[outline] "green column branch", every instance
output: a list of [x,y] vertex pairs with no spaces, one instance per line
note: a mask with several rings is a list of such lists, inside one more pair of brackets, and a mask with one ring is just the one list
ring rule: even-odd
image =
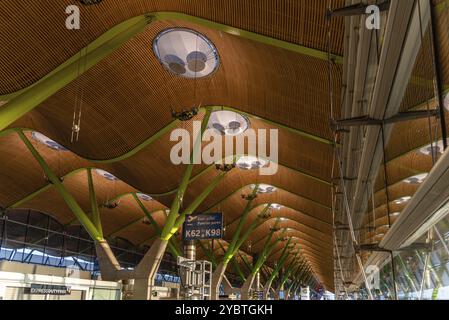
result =
[[[190,159],[190,163],[188,164],[183,176],[180,184],[177,191],[176,196],[173,202],[168,216],[167,221],[161,234],[161,240],[168,241],[178,229],[174,227],[178,217],[179,211],[183,201],[184,196],[192,174],[194,164],[193,157],[193,152]],[[201,131],[197,137],[193,147],[195,151],[197,147],[201,143],[203,135],[207,127],[210,118],[211,112],[210,110],[207,110],[202,122]]]
[[264,209],[259,215],[250,225],[241,238],[237,243],[232,254],[233,256],[237,250],[238,251],[254,230],[260,226],[263,222],[260,221],[264,218],[262,218],[269,209],[271,205],[272,204],[267,205]]
[[233,257],[233,260],[232,258],[231,262],[234,268],[243,282],[247,279],[246,278],[237,261],[235,257]]
[[99,235],[103,238],[103,233],[100,214],[94,186],[91,168],[86,169],[87,173],[89,190],[89,194],[91,209],[92,217],[92,221],[98,231]]
[[263,248],[262,251],[253,267],[251,274],[255,275],[260,269],[265,262],[274,247],[280,240],[280,238],[276,239],[274,243],[270,245],[273,236],[276,231],[276,229],[280,222],[280,219],[277,219],[275,224],[271,231],[270,232],[266,240]]
[[[132,195],[134,199],[137,203],[155,230],[158,236],[162,235],[161,234],[162,230],[152,216],[152,215],[143,204],[135,192]],[[181,253],[178,245],[173,238],[169,241],[168,245],[169,249],[174,256],[176,257],[181,256]]]
[[258,186],[259,185],[256,185],[252,192],[243,212],[236,230],[234,233],[233,237],[230,244],[228,248],[228,251],[225,256],[224,261],[227,262],[232,258],[232,254],[235,253],[235,248],[246,219],[250,212],[251,211],[252,203],[257,196]]
[[244,264],[250,273],[252,270],[252,268],[250,264],[244,255],[243,256],[240,252],[238,253],[240,257],[244,263]]
[[[290,262],[285,271],[285,272],[282,277],[280,282],[279,287],[282,287],[288,279],[291,273],[292,272],[296,262],[296,258],[299,253],[298,251],[297,251]],[[299,263],[299,267],[303,266],[305,264],[301,262]]]
[[223,179],[226,176],[227,172],[220,172],[202,193],[191,203],[187,209],[182,212],[182,213],[176,220],[173,227],[173,230],[177,230],[175,232],[181,228],[185,220],[187,215],[192,215],[195,211],[201,204],[210,194],[218,185]]
[[290,252],[287,251],[292,238],[290,237],[286,245],[282,251],[281,255],[276,265],[267,282],[272,283],[272,282],[276,277],[287,259],[290,253]]
[[102,241],[103,239],[101,234],[83,210],[79,205],[75,199],[66,189],[58,177],[54,173],[51,169],[46,162],[26,137],[23,132],[19,131],[18,134],[21,139],[37,161],[45,173],[47,177],[61,196],[67,205],[92,238],[97,241]]

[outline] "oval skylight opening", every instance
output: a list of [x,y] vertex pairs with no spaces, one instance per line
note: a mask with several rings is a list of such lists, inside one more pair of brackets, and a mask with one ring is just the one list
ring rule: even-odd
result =
[[426,173],[422,174],[421,174],[410,177],[404,180],[404,182],[410,184],[415,185],[423,183],[426,178],[427,178],[428,174]]
[[248,118],[242,115],[232,111],[223,110],[217,111],[211,113],[208,125],[208,129],[214,130],[218,135],[236,136],[241,134],[245,132],[250,126]]
[[394,201],[394,203],[398,205],[406,203],[411,200],[411,197],[409,196],[405,196],[407,197],[402,197]]
[[[283,206],[279,204],[271,204],[270,207],[271,209],[278,210],[282,209]],[[281,219],[283,219],[282,217]]]
[[395,213],[391,213],[390,216],[395,217],[399,216],[400,214],[400,212],[393,212]]
[[259,158],[254,156],[245,156],[239,158],[236,164],[238,168],[242,169],[243,170],[256,170],[264,167],[268,165],[269,161],[264,159]]
[[200,78],[208,76],[218,69],[220,61],[218,53],[212,42],[205,36],[193,30],[184,28],[172,28],[161,32],[155,39],[153,43],[153,49],[159,60],[166,69],[173,74],[188,78]]
[[431,156],[432,152],[432,147],[433,147],[434,153],[437,154],[443,154],[444,152],[444,147],[443,140],[440,140],[432,145],[430,144],[420,149],[420,153],[427,156]]
[[146,194],[142,193],[137,193],[137,195],[140,200],[147,201],[152,201],[153,199],[152,197]]
[[32,138],[42,144],[54,150],[59,151],[67,151],[67,149],[62,146],[61,145],[42,134],[38,132],[32,132]]
[[100,169],[96,169],[95,171],[97,174],[110,181],[118,181],[119,179],[110,173],[106,171]]
[[[270,186],[272,185],[260,184],[257,190],[257,193],[260,194],[269,194],[275,192],[277,190],[276,187]],[[256,186],[257,185],[251,185],[251,189],[253,189],[253,191]]]

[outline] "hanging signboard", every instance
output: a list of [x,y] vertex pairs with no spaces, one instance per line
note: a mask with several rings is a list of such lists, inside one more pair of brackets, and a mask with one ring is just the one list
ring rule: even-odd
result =
[[187,216],[185,221],[183,225],[183,240],[190,241],[196,240],[200,240],[221,239],[223,234],[223,224],[222,213],[212,213],[210,214],[200,214]]
[[65,286],[54,285],[40,284],[31,284],[31,288],[26,288],[29,290],[29,294],[42,295],[47,295],[45,294],[54,295],[67,295],[71,294],[71,291],[69,287]]

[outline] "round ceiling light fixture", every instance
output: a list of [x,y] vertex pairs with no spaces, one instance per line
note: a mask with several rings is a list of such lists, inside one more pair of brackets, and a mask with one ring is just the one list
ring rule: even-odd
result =
[[425,174],[421,174],[410,177],[404,180],[404,182],[410,184],[415,185],[423,183],[426,178],[427,178],[428,174],[429,173],[423,173]]
[[[270,185],[265,184],[261,184],[258,186],[257,193],[260,194],[269,194],[275,192],[277,189],[274,187]],[[255,190],[253,189],[257,186],[255,185],[251,185],[251,189]]]
[[434,153],[437,154],[443,154],[444,152],[444,147],[443,140],[440,140],[432,145],[430,144],[420,149],[419,152],[424,155],[428,156],[432,155],[432,148],[433,146]]
[[173,28],[162,31],[156,38],[153,43],[153,50],[156,55],[165,68],[173,74],[189,78],[200,78],[208,76],[218,69],[220,62],[219,56],[217,50],[211,41],[203,35],[193,30],[185,28]]
[[394,201],[395,204],[400,205],[406,203],[411,200],[412,197],[408,196],[404,196],[406,197],[402,197]]
[[237,167],[243,170],[254,170],[262,168],[268,165],[269,161],[264,159],[259,158],[254,156],[242,156],[244,157],[240,157],[236,163]]
[[67,149],[62,146],[61,145],[42,134],[38,132],[32,132],[32,138],[42,144],[54,150],[59,151],[67,151]]
[[232,111],[223,110],[219,111],[215,111],[211,113],[208,125],[208,129],[213,130],[220,135],[232,136],[236,136],[243,133],[250,127],[250,123],[247,117]]
[[152,201],[153,199],[152,197],[146,194],[142,193],[137,193],[137,195],[140,200],[147,201]]
[[95,169],[95,172],[99,175],[110,181],[118,181],[119,179],[110,173],[106,171],[99,169]]

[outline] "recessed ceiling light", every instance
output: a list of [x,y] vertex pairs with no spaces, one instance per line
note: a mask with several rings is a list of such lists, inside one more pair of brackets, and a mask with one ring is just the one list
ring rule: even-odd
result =
[[432,154],[432,148],[433,146],[434,153],[437,154],[443,154],[444,152],[444,147],[443,140],[440,140],[432,145],[430,144],[422,148],[421,148],[419,152],[424,155],[429,156]]
[[421,174],[410,177],[404,180],[404,182],[410,184],[414,184],[414,185],[423,183],[426,178],[427,178],[428,174],[429,173],[423,173],[425,174]]
[[404,196],[406,197],[402,197],[394,201],[394,203],[398,205],[406,203],[411,200],[411,197],[409,196]]
[[219,56],[217,50],[210,40],[203,35],[193,30],[184,28],[172,28],[163,31],[156,37],[153,43],[153,49],[156,55],[165,68],[174,74],[189,78],[201,78],[212,74],[219,66]]
[[95,172],[106,179],[112,181],[118,181],[119,179],[110,173],[106,171],[100,169],[96,169]]
[[142,193],[137,193],[137,195],[139,198],[140,199],[144,201],[152,201],[153,199],[152,197],[146,194]]
[[244,156],[239,158],[236,164],[238,168],[239,168],[243,170],[248,170],[259,169],[264,167],[268,165],[269,161],[264,159],[259,158],[254,156]]
[[[275,187],[265,184],[261,184],[258,186],[257,193],[262,194],[267,194],[275,192],[277,189]],[[251,187],[254,191],[254,188],[257,186],[255,185],[251,185]]]
[[208,128],[215,131],[218,135],[236,136],[245,132],[250,126],[248,118],[242,115],[232,111],[222,110],[220,111],[216,111],[211,113],[208,125]]
[[32,132],[32,138],[37,141],[43,144],[52,149],[58,151],[67,151],[67,149],[62,146],[61,145],[42,134],[38,132]]

